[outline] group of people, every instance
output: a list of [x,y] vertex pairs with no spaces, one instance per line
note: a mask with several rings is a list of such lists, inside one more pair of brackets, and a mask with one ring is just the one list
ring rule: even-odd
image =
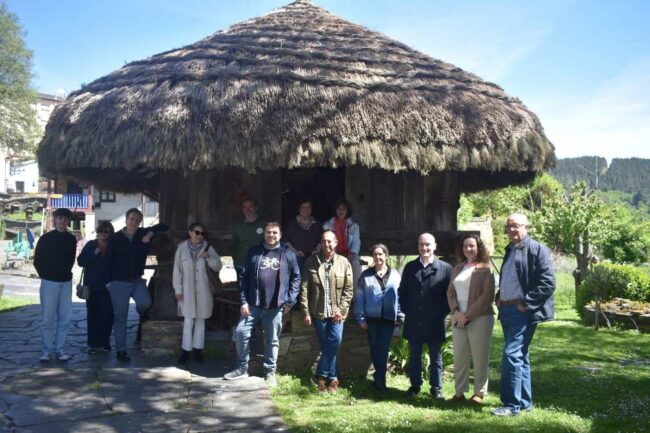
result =
[[[115,234],[111,223],[102,223],[96,228],[97,239],[87,242],[77,258],[78,265],[83,267],[83,284],[89,286],[89,295],[86,301],[88,334],[87,335],[88,353],[111,352],[110,336],[113,332],[117,360],[127,363],[130,359],[127,350],[127,318],[130,298],[134,299],[138,313],[143,316],[151,305],[152,300],[143,278],[146,260],[155,233],[168,230],[166,224],[158,224],[148,228],[139,227],[143,217],[137,208],[126,211],[126,226]],[[69,327],[72,303],[72,270],[75,260],[77,245],[76,237],[67,230],[72,215],[70,209],[60,208],[53,213],[55,229],[41,236],[36,246],[34,257],[34,266],[41,280],[40,297],[42,318],[40,326],[42,345],[41,361],[46,362],[55,357],[64,362],[72,358],[64,349]]]
[[[532,408],[532,394],[529,349],[537,324],[553,319],[553,298],[555,278],[549,249],[528,236],[529,222],[524,214],[510,214],[504,229],[510,240],[501,268],[499,289],[495,294],[495,280],[489,261],[489,254],[480,237],[474,234],[463,235],[457,246],[457,265],[453,267],[435,256],[436,240],[429,232],[418,237],[418,258],[406,264],[401,274],[389,265],[389,249],[383,244],[373,245],[370,250],[374,263],[362,273],[354,271],[360,248],[358,225],[344,219],[349,216],[350,205],[344,201],[336,207],[336,218],[324,224],[322,232],[311,216],[311,202],[300,203],[299,216],[288,224],[286,242],[281,242],[282,232],[278,222],[258,222],[262,241],[248,249],[247,256],[240,263],[239,283],[241,316],[234,335],[237,353],[237,368],[223,376],[227,381],[247,377],[251,332],[254,325],[261,322],[265,337],[264,371],[267,382],[274,387],[282,318],[298,303],[306,325],[314,327],[320,346],[320,356],[312,380],[319,391],[335,392],[340,384],[337,374],[336,358],[342,339],[344,323],[352,306],[355,320],[367,334],[374,371],[374,387],[380,391],[386,391],[386,375],[389,349],[396,327],[403,324],[403,336],[409,343],[408,373],[410,384],[407,394],[412,397],[422,392],[422,347],[428,345],[430,394],[437,399],[442,399],[442,346],[444,342],[447,317],[451,315],[455,380],[455,392],[449,401],[482,404],[488,389],[488,368],[494,322],[495,301],[504,335],[500,395],[503,405],[492,412],[495,416],[511,416]],[[295,237],[302,230],[312,241],[306,244]],[[467,398],[472,366],[474,380],[472,396]],[[319,232],[320,242],[314,245],[315,236],[311,231]]]
[[[320,390],[337,391],[339,384],[336,365],[336,355],[342,340],[343,324],[348,314],[354,293],[355,266],[359,269],[360,234],[358,225],[351,220],[352,209],[348,201],[342,200],[335,205],[335,216],[321,225],[311,216],[312,204],[310,200],[299,202],[298,215],[286,224],[284,239],[280,224],[274,221],[264,222],[257,214],[257,207],[251,199],[241,205],[245,220],[234,229],[233,239],[240,297],[240,319],[234,331],[237,361],[235,369],[224,376],[227,381],[248,377],[251,332],[256,324],[261,323],[265,341],[264,368],[266,381],[271,386],[275,386],[279,340],[283,319],[298,302],[306,325],[314,327],[320,343],[321,353],[314,380]],[[257,244],[254,233],[261,237]]]
[[[454,267],[436,257],[436,240],[431,233],[422,233],[417,240],[419,257],[405,265],[402,275],[390,265],[388,248],[383,243],[371,246],[373,265],[360,272],[360,227],[350,219],[352,206],[344,199],[335,206],[335,217],[321,225],[311,216],[312,204],[308,199],[299,204],[298,215],[285,226],[284,235],[279,223],[261,218],[252,199],[242,203],[243,221],[233,229],[234,263],[237,271],[241,315],[234,332],[237,366],[223,377],[228,381],[247,377],[252,329],[261,323],[265,344],[263,365],[267,384],[274,387],[283,317],[298,304],[306,326],[314,327],[320,346],[320,356],[312,380],[320,392],[336,392],[340,384],[336,360],[350,308],[358,324],[367,332],[374,372],[374,388],[385,392],[389,349],[396,327],[403,324],[403,337],[409,342],[409,397],[422,392],[422,354],[424,345],[428,345],[430,394],[442,400],[442,354],[447,318],[451,313],[455,382],[454,402],[464,402],[469,388],[471,366],[474,372],[473,393],[468,401],[480,405],[488,390],[488,365],[494,321],[493,305],[495,300],[504,336],[500,394],[503,405],[492,412],[498,416],[511,416],[532,408],[531,372],[528,352],[537,324],[552,319],[555,279],[548,248],[527,236],[529,222],[524,214],[510,214],[504,228],[510,240],[501,268],[499,290],[495,295],[495,281],[486,247],[477,235],[465,234],[457,246],[458,264]],[[150,243],[155,234],[168,228],[162,224],[140,229],[142,215],[136,208],[126,212],[126,227],[114,234],[112,224],[99,224],[96,240],[87,242],[76,261],[84,268],[84,283],[91,287],[88,303],[88,352],[110,351],[110,335],[113,330],[118,360],[129,361],[126,349],[126,322],[129,298],[133,298],[141,315],[151,306],[151,298],[142,278]],[[41,278],[41,293],[43,362],[54,356],[63,361],[71,358],[63,350],[70,316],[72,268],[77,240],[67,230],[71,212],[61,208],[54,213],[55,230],[42,236],[36,248],[34,264]],[[208,269],[216,273],[223,267],[218,253],[207,243],[205,225],[195,222],[188,229],[188,239],[177,246],[173,272],[173,285],[180,313],[184,318],[180,363],[193,359],[202,363],[206,320],[213,312]]]
[[408,340],[410,351],[408,373],[411,385],[407,392],[410,397],[420,393],[422,384],[422,346],[428,344],[430,361],[429,368],[430,394],[437,399],[444,399],[441,390],[443,369],[441,347],[445,339],[446,318],[451,313],[455,386],[455,394],[448,400],[458,403],[465,402],[470,380],[470,367],[473,367],[474,384],[469,403],[481,404],[488,391],[488,368],[494,322],[493,304],[496,304],[504,336],[500,389],[501,406],[491,412],[496,416],[513,416],[533,408],[529,348],[538,323],[553,320],[553,298],[555,279],[549,248],[528,237],[529,222],[524,214],[509,215],[504,229],[510,239],[500,272],[499,290],[495,295],[495,279],[490,268],[488,251],[478,235],[464,234],[457,245],[457,264],[454,268],[435,256],[436,242],[432,234],[424,233],[418,237],[418,258],[406,264],[402,276],[386,264],[388,249],[382,244],[371,247],[374,266],[363,272],[357,284],[354,308],[357,322],[367,331],[374,369],[374,387],[380,390],[386,390],[386,368],[389,346],[396,324],[404,321],[403,337]]

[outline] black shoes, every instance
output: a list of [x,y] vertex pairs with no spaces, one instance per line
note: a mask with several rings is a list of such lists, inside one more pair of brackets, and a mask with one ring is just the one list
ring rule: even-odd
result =
[[180,365],[186,365],[189,361],[191,353],[192,355],[192,359],[196,362],[204,364],[205,360],[202,349],[194,349],[190,352],[182,349],[181,354],[177,362]]
[[[199,363],[203,363],[206,361],[205,360],[202,349],[193,349],[193,360]],[[188,354],[189,356],[189,351]]]
[[177,362],[177,363],[181,365],[185,365],[189,360],[190,356],[190,351],[182,350],[181,356],[179,358]]
[[420,387],[414,386],[410,386],[406,394],[408,398],[412,398],[419,394],[421,390]]
[[118,351],[116,356],[118,361],[123,362],[128,362],[130,361],[130,357],[126,351]]
[[[412,398],[419,394],[421,390],[421,388],[417,386],[410,386],[406,394],[408,398]],[[433,398],[437,400],[444,400],[444,397],[442,393],[440,388],[431,388],[430,393]]]

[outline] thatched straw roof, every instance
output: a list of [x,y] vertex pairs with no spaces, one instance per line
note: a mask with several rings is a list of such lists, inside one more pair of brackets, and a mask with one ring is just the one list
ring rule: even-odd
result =
[[427,56],[381,34],[341,19],[306,0],[299,0],[266,15],[244,21],[193,44],[132,63],[79,89],[55,109],[39,149],[39,163],[46,173],[84,178],[98,169],[121,175],[102,180],[110,183],[166,170],[196,170],[238,167],[251,171],[280,168],[362,166],[393,171],[416,170],[422,173],[475,170],[519,175],[549,168],[554,162],[553,146],[545,136],[538,118],[517,99],[508,96],[502,89],[452,65]]

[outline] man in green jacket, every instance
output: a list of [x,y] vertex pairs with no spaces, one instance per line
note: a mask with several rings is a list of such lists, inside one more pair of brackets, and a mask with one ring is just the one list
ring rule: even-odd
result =
[[313,380],[320,391],[336,392],[339,386],[339,382],[337,378],[336,356],[342,340],[343,326],[351,304],[354,289],[352,267],[348,259],[335,253],[337,239],[334,232],[326,229],[321,235],[321,252],[311,256],[306,260],[302,276],[300,299],[301,309],[305,317],[304,321],[307,326],[314,326],[320,343],[321,354]]
[[254,246],[259,245],[263,238],[265,221],[258,214],[258,209],[255,202],[251,199],[247,199],[242,202],[241,208],[244,218],[244,220],[234,226],[233,231],[232,243],[233,247],[233,262],[239,278],[244,266],[249,249]]

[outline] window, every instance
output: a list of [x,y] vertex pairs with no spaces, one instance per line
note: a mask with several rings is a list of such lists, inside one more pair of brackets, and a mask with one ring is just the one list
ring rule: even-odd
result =
[[100,201],[103,202],[115,202],[116,200],[116,194],[115,192],[107,191],[101,191],[100,194]]

